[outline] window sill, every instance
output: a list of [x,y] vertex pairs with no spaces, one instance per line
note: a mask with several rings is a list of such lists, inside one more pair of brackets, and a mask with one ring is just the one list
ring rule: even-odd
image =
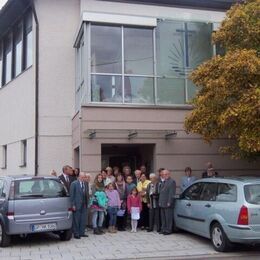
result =
[[130,108],[149,109],[166,109],[183,110],[192,110],[193,108],[193,106],[188,104],[172,105],[163,105],[139,104],[122,104],[104,103],[90,103],[86,104],[82,104],[81,107],[108,107],[121,108],[119,109],[126,108]]

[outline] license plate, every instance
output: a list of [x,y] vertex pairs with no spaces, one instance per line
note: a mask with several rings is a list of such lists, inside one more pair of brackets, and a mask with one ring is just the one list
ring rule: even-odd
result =
[[42,224],[32,225],[32,231],[35,232],[45,231],[56,230],[57,226],[56,223],[50,223],[48,224]]

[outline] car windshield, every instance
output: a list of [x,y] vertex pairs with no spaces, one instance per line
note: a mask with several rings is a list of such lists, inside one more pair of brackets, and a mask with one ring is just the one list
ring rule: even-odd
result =
[[244,188],[245,196],[246,200],[248,203],[253,204],[260,205],[260,184],[253,184],[251,185],[246,185]]
[[62,197],[66,197],[69,195],[63,185],[58,181],[60,180],[50,179],[30,179],[26,180],[17,180],[15,183],[15,199],[24,199],[29,198],[27,199],[40,198],[47,198]]

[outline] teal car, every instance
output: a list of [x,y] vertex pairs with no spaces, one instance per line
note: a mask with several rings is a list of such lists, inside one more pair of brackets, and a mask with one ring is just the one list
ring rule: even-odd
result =
[[260,244],[260,178],[252,177],[231,177],[229,178],[209,178],[198,180],[185,190],[175,202],[174,219],[176,228],[185,230],[204,237],[211,239],[212,244],[216,251],[224,252],[232,248],[233,243],[254,244]]

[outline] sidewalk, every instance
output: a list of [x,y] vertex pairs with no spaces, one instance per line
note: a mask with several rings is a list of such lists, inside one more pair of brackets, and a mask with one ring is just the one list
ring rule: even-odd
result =
[[[154,233],[149,233],[142,231],[135,233],[131,233],[126,231],[115,234],[108,234],[96,236],[89,233],[89,237],[78,240],[73,239],[67,242],[61,242],[56,236],[49,234],[32,236],[25,239],[18,238],[14,239],[12,246],[8,248],[0,248],[0,259],[17,260],[31,260],[41,259],[56,260],[63,259],[61,260],[100,259],[161,259],[206,259],[217,258],[225,256],[232,257],[243,255],[243,253],[220,254],[215,251],[208,240],[186,233],[182,233],[165,236]],[[245,252],[247,256],[252,252]],[[254,251],[253,255],[258,252]]]

